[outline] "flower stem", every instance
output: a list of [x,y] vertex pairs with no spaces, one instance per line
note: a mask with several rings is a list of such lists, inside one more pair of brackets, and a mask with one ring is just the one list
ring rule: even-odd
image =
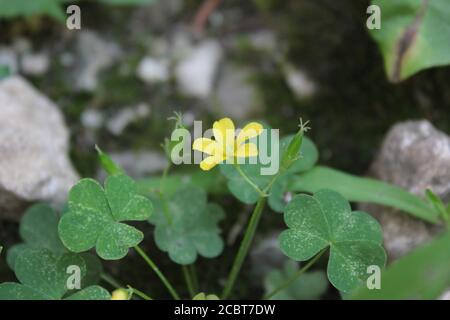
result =
[[266,197],[261,197],[258,201],[256,205],[252,214],[242,241],[226,283],[226,284],[222,293],[222,299],[227,299],[233,289],[236,279],[239,273],[246,256],[248,252],[256,231],[258,225],[266,202]]
[[164,214],[170,226],[172,223],[172,217],[169,210],[167,201],[166,197],[164,193],[164,190],[166,178],[171,167],[171,163],[169,158],[169,162],[165,169],[164,169],[160,183],[159,192],[159,196],[162,203],[163,211]]
[[261,197],[267,197],[268,195],[257,186],[245,173],[237,163],[236,162],[235,167],[238,172],[246,182],[256,190],[260,196]]
[[195,291],[193,285],[193,280],[190,273],[188,268],[186,265],[182,265],[182,269],[185,280],[189,291],[190,296],[193,297],[195,296]]
[[141,291],[130,286],[128,286],[129,290],[131,290],[133,294],[134,294],[140,297],[145,300],[154,300],[151,297]]
[[122,288],[122,287],[118,281],[117,281],[111,276],[105,273],[102,273],[100,277],[101,277],[101,279],[116,289]]
[[199,291],[199,287],[197,273],[195,268],[195,264],[192,264],[188,266],[189,270],[190,271],[193,282],[193,288],[196,293]]
[[136,251],[144,260],[157,275],[166,287],[172,296],[175,300],[179,300],[180,298],[177,292],[176,291],[167,279],[162,273],[156,265],[148,256],[139,246],[133,246]]
[[279,286],[270,293],[264,297],[264,300],[268,300],[284,289],[288,287],[310,268],[325,252],[326,248],[320,252],[312,259],[292,277]]

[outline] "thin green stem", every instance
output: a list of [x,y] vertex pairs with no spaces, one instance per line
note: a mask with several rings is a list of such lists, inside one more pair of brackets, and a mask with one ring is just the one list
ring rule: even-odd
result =
[[153,300],[152,298],[143,292],[130,286],[128,286],[129,290],[131,290],[133,294],[134,294],[140,297],[145,300]]
[[238,163],[235,163],[235,167],[238,172],[247,183],[257,191],[261,198],[262,197],[267,197],[267,194],[258,187],[245,173],[241,168]]
[[270,293],[264,297],[264,300],[268,300],[274,296],[281,291],[288,287],[309,269],[325,252],[327,250],[325,249],[320,252],[304,266],[304,267],[297,271],[295,275],[276,288]]
[[163,210],[163,212],[170,226],[172,223],[172,217],[170,213],[165,195],[163,190],[164,190],[166,178],[171,167],[171,163],[169,158],[169,162],[165,169],[164,169],[160,183],[159,194],[160,199],[161,199]]
[[222,299],[226,299],[232,291],[237,277],[239,273],[246,256],[248,252],[256,231],[258,225],[266,202],[266,197],[261,197],[258,201],[254,209],[249,222],[239,249],[233,264],[222,294]]
[[172,296],[175,300],[179,300],[180,298],[177,292],[176,291],[167,279],[162,273],[156,265],[147,255],[139,246],[133,246],[136,251],[144,260],[157,275],[166,287]]
[[191,275],[187,266],[183,265],[182,264],[182,269],[183,273],[191,298],[195,296],[196,293],[195,293],[193,285],[193,281],[191,277]]
[[117,289],[124,287],[122,285],[111,276],[105,273],[102,273],[101,275],[101,279],[113,287]]
[[193,284],[194,292],[198,293],[199,291],[199,286],[197,274],[195,266],[195,264],[192,264],[188,266],[189,270],[190,271],[193,282]]

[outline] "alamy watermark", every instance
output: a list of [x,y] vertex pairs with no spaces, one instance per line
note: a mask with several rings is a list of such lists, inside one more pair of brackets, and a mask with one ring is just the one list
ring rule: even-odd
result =
[[[251,130],[246,130],[241,134],[240,130],[229,129],[222,132],[217,132],[217,129],[209,129],[203,132],[202,121],[194,121],[193,126],[193,133],[184,128],[178,128],[173,131],[170,140],[172,145],[170,157],[172,162],[177,165],[184,164],[199,164],[205,159],[212,156],[216,157],[217,162],[229,164],[260,164],[260,175],[274,175],[279,172],[280,164],[280,142],[278,129],[264,129],[260,132],[256,132]],[[205,138],[203,152],[193,151],[193,142],[199,138]],[[257,155],[251,155],[255,145],[257,149]]]

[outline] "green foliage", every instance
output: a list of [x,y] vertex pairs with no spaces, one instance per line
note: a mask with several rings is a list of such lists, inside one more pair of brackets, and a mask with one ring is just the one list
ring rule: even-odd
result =
[[211,294],[206,295],[206,294],[202,292],[203,293],[198,293],[198,294],[194,296],[192,300],[220,300],[218,296],[217,295]]
[[72,188],[69,195],[69,212],[62,217],[59,223],[59,236],[66,247],[73,252],[83,252],[95,247],[98,255],[102,258],[108,260],[120,259],[126,255],[129,248],[138,245],[143,239],[143,234],[138,229],[121,222],[126,221],[140,221],[147,220],[152,213],[153,209],[152,203],[146,198],[137,194],[137,188],[135,183],[130,177],[123,175],[117,175],[106,178],[104,190],[97,181],[90,179],[83,179]]
[[[77,3],[77,0],[0,0],[0,18],[30,17],[37,15],[42,15],[49,16],[62,23],[66,20],[67,16],[64,9],[63,4],[67,5]],[[136,5],[149,5],[154,3],[158,0],[98,0],[98,2],[107,5],[114,5],[118,6],[129,5],[129,6]]]
[[[23,243],[18,244],[10,248],[7,253],[7,263],[12,270],[15,270],[15,264],[17,257],[27,250],[32,249],[45,249],[51,252],[55,257],[59,257],[68,252],[59,238],[58,231],[58,227],[59,215],[51,208],[44,204],[37,204],[28,209],[22,218],[19,231]],[[82,288],[99,282],[102,266],[98,258],[90,253],[82,253],[82,257],[87,267],[86,274],[82,281]]]
[[[288,287],[273,296],[271,299],[276,300],[306,300],[317,299],[327,291],[328,285],[327,277],[323,271],[311,271],[302,275]],[[298,265],[293,261],[287,260],[282,270],[273,270],[267,274],[264,280],[264,285],[266,294],[270,294],[274,290],[288,281],[298,272]]]
[[384,182],[368,178],[362,178],[353,176],[327,167],[317,166],[311,170],[294,177],[288,189],[293,192],[302,192],[313,193],[321,189],[331,189],[336,191],[343,195],[348,201],[361,202],[369,202],[393,207],[404,211],[416,217],[431,223],[439,223],[439,212],[422,199],[410,193],[399,187],[394,186]]
[[98,286],[91,286],[76,292],[72,292],[67,287],[67,283],[71,274],[67,272],[69,266],[76,266],[80,268],[82,278],[86,275],[86,263],[80,255],[68,253],[58,257],[46,249],[25,249],[17,258],[15,264],[15,274],[20,283],[4,283],[0,284],[0,300],[9,300],[13,299],[30,300],[58,300],[62,299],[79,300],[103,300],[110,299],[110,295],[106,290]]
[[385,68],[390,80],[395,82],[401,81],[422,70],[427,68],[446,65],[450,64],[450,45],[448,40],[450,36],[450,25],[447,20],[450,15],[450,2],[446,0],[395,0],[373,0],[372,3],[379,6],[381,10],[381,30],[371,30],[372,36],[378,44],[385,60]]
[[101,166],[109,175],[116,175],[125,174],[124,170],[116,163],[113,161],[109,155],[105,153],[96,145],[95,147],[97,151]]
[[222,209],[219,205],[212,203],[207,203],[207,197],[205,191],[200,188],[191,186],[180,190],[176,192],[167,200],[164,198],[156,207],[155,214],[150,218],[150,222],[155,225],[155,240],[158,247],[163,251],[168,252],[170,259],[177,263],[185,265],[190,264],[195,262],[198,254],[207,258],[213,258],[218,256],[222,252],[224,245],[218,225],[219,221],[223,219],[225,215]]
[[437,299],[450,285],[450,232],[446,234],[420,248],[416,249],[406,256],[396,261],[381,274],[381,290],[370,290],[366,287],[362,287],[349,297],[353,299]]
[[[220,165],[221,171],[228,180],[227,186],[231,193],[239,200],[247,204],[253,204],[257,202],[260,196],[256,190],[246,182],[233,165],[227,164]],[[292,163],[291,167],[277,178],[278,181],[282,181],[287,177],[295,173],[306,171],[312,168],[318,159],[318,152],[313,142],[304,136],[301,146],[300,153],[297,160]],[[271,175],[261,175],[261,168],[266,167],[259,162],[255,164],[244,164],[240,165],[242,170],[250,179],[254,183],[261,189],[264,189],[274,177]],[[279,162],[281,165],[281,157],[287,149],[291,140],[292,140],[295,135],[291,135],[283,138],[280,141],[279,153],[280,157]],[[271,200],[269,198],[269,204],[273,204],[278,210],[279,208],[277,201],[278,197]],[[280,182],[278,183],[282,184],[285,182]]]
[[348,292],[358,286],[360,282],[367,279],[367,266],[371,265],[384,266],[386,259],[386,255],[382,245],[382,231],[378,222],[369,215],[363,212],[352,212],[349,203],[339,194],[330,190],[323,190],[316,192],[314,196],[304,195],[298,195],[285,207],[284,219],[289,229],[282,232],[279,238],[279,245],[284,254],[297,261],[304,261],[308,260],[326,248],[330,247],[330,255],[327,272],[330,282],[338,289],[344,292]]
[[61,22],[65,21],[66,16],[62,8],[61,4],[69,0],[32,0],[34,1],[26,0],[0,0],[0,17],[6,18],[25,17],[29,17],[35,15],[47,15]]

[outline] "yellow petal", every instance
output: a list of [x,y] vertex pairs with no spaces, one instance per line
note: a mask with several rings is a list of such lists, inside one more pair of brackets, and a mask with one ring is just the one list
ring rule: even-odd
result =
[[209,156],[200,162],[200,168],[205,171],[209,171],[210,170],[217,165],[220,161],[218,161],[219,159],[215,156]]
[[113,291],[111,296],[111,300],[129,300],[129,294],[126,290],[122,289],[118,289]]
[[237,157],[254,157],[258,155],[258,151],[257,146],[253,143],[248,143],[240,146],[237,151],[236,154]]
[[235,129],[233,121],[229,118],[224,118],[222,119],[214,122],[213,127],[213,133],[215,138],[217,142],[225,148],[234,142]]
[[197,138],[193,143],[192,149],[198,151],[203,152],[207,154],[212,155],[214,154],[217,148],[217,142],[211,139],[205,138]]
[[262,125],[256,122],[252,122],[248,124],[240,131],[236,140],[236,143],[238,147],[243,143],[248,140],[261,134],[263,127]]

